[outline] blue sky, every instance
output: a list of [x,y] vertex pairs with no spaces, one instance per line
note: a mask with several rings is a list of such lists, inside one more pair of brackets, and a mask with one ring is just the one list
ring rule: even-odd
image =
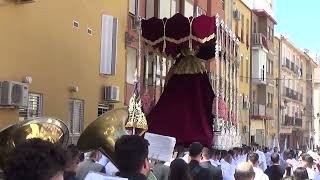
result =
[[300,48],[306,48],[310,50],[310,52],[315,53],[315,52],[320,53],[320,0],[275,0],[276,4],[276,22],[277,20],[276,32],[283,34],[289,38],[294,44]]

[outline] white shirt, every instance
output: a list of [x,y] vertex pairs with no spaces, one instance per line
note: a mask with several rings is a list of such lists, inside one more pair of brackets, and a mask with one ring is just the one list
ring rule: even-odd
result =
[[267,168],[266,158],[264,154],[264,153],[258,150],[256,150],[256,152],[259,156],[259,162],[260,162],[259,166],[264,172]]
[[220,164],[219,160],[214,160],[210,159],[211,164],[216,167],[220,166]]
[[306,169],[308,173],[308,178],[310,179],[314,179],[316,174],[316,172],[311,168],[307,167]]
[[269,178],[260,168],[254,167],[253,168],[255,173],[255,177],[254,180],[269,180]]
[[265,155],[267,166],[270,166],[268,167],[272,166],[272,163],[271,158],[272,152],[269,152],[265,153]]
[[317,172],[314,177],[314,180],[320,180],[320,173],[318,172]]
[[106,175],[109,176],[115,176],[115,174],[119,171],[114,164],[113,166],[113,163],[109,162],[108,162],[105,167]]
[[99,162],[98,160],[97,163],[103,165],[101,166],[106,166],[109,161],[109,160],[106,156],[102,155],[100,159],[99,158]]
[[231,165],[232,164],[230,164],[223,159],[221,161],[221,167],[223,178],[223,180],[234,180],[234,173],[235,173]]

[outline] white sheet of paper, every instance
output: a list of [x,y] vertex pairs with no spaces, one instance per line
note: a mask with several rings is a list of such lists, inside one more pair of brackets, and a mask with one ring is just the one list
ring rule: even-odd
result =
[[151,158],[162,161],[169,161],[171,160],[174,149],[174,147],[176,143],[176,139],[173,137],[166,136],[150,133],[145,133],[145,139],[148,140],[149,144],[149,158]]
[[107,176],[101,173],[91,172],[89,172],[87,176],[86,175],[85,180],[128,180],[127,178],[123,178],[117,177]]

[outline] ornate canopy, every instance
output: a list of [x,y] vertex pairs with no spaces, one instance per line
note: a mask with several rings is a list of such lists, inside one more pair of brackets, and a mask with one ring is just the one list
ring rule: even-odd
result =
[[175,58],[180,55],[181,49],[188,48],[197,52],[197,57],[202,59],[207,60],[213,57],[214,53],[215,42],[216,32],[216,18],[203,15],[198,17],[192,17],[188,18],[179,13],[168,19],[167,18],[161,19],[154,17],[147,20],[142,20],[142,39],[149,48],[156,52],[165,57]]

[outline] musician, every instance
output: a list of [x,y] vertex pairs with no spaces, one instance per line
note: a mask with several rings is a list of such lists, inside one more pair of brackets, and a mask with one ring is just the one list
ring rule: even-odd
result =
[[116,175],[124,178],[128,178],[130,180],[147,180],[150,171],[150,167],[148,159],[148,148],[149,144],[147,140],[140,136],[134,135],[124,135],[116,141],[115,146],[115,163],[118,165],[119,171]]
[[65,151],[59,146],[54,145],[50,142],[39,139],[34,138],[29,140],[16,146],[16,148],[9,154],[4,170],[4,175],[6,180],[63,180],[63,171],[66,163],[64,153],[65,155]]
[[101,156],[101,154],[97,149],[86,154],[87,158],[82,162],[79,165],[76,172],[76,178],[79,180],[84,180],[87,175],[90,171],[94,172],[98,172],[105,173],[105,167],[96,162],[100,160]]

